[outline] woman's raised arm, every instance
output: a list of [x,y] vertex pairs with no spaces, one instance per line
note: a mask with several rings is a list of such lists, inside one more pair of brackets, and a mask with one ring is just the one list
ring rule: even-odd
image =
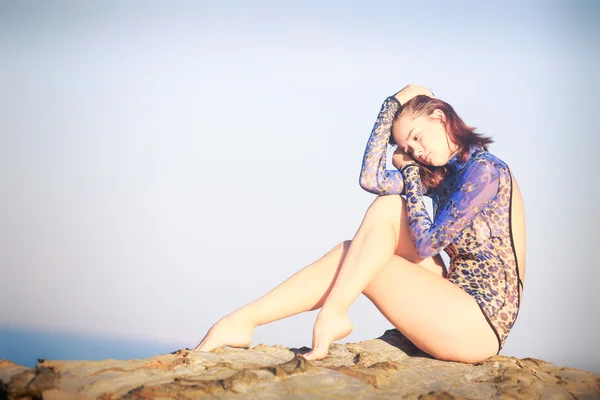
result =
[[402,176],[398,170],[386,170],[387,145],[392,132],[392,125],[396,115],[401,109],[401,105],[418,95],[426,95],[434,98],[433,93],[427,88],[417,85],[409,84],[393,96],[388,97],[384,102],[382,106],[367,143],[363,158],[362,166],[359,181],[360,186],[367,191],[378,195],[397,194],[404,194],[404,185]]
[[397,112],[401,109],[400,102],[394,97],[389,97],[384,101],[367,143],[363,158],[359,182],[360,186],[367,191],[378,195],[397,194],[402,194],[404,186],[402,175],[399,171],[391,171],[386,169],[387,144],[391,135],[392,124]]

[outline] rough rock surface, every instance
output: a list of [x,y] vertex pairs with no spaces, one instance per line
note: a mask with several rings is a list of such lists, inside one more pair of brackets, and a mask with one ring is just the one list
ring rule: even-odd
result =
[[581,370],[561,367],[533,358],[518,359],[498,355],[476,365],[435,360],[419,350],[394,328],[379,338],[358,343],[334,344],[330,348],[330,356],[320,361],[308,362],[298,355],[308,352],[308,348],[288,348],[278,345],[272,346],[260,345],[246,349],[223,347],[210,352],[194,352],[184,349],[172,353],[140,360],[62,361],[40,360],[34,370],[0,359],[0,399],[173,399],[387,399],[391,398],[412,399],[600,399],[600,376]]

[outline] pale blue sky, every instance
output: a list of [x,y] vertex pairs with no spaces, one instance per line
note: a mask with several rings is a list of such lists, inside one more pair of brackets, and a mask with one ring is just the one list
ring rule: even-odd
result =
[[[489,149],[510,165],[524,195],[528,228],[527,271],[521,312],[501,354],[541,359],[600,372],[597,338],[600,273],[595,249],[599,219],[594,208],[598,193],[593,162],[599,143],[595,125],[599,88],[599,7],[593,2],[546,1],[489,3],[469,2],[361,2],[306,2],[294,6],[277,2],[136,2],[0,2],[0,240],[0,325],[165,341],[192,348],[218,318],[262,295],[343,240],[352,238],[374,196],[357,185],[364,148],[382,101],[410,82],[430,87],[438,97],[451,103],[464,120],[497,140]],[[256,329],[253,343],[310,346],[315,313],[306,313]],[[350,311],[356,330],[342,342],[367,340],[392,327],[367,299],[361,296]]]

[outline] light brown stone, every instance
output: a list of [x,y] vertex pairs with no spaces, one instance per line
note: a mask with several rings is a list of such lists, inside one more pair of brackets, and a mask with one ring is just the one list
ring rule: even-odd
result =
[[34,370],[0,359],[0,399],[111,399],[387,399],[391,398],[414,399],[528,399],[532,398],[553,399],[600,399],[600,377],[590,372],[569,368],[562,368],[539,359],[495,356],[474,365],[436,360],[421,351],[395,329],[386,332],[382,337],[358,343],[334,344],[330,347],[330,355],[323,360],[310,362],[299,356],[310,349],[260,345],[246,349],[223,347],[208,353],[181,349],[172,353],[138,360],[64,361],[41,360]]

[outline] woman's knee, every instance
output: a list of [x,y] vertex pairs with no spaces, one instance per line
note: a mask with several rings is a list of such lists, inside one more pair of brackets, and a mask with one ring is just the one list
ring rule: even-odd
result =
[[399,220],[404,212],[405,214],[406,203],[405,199],[399,195],[383,195],[377,197],[369,207],[366,214],[366,219],[380,219],[389,220],[391,219],[400,221]]

